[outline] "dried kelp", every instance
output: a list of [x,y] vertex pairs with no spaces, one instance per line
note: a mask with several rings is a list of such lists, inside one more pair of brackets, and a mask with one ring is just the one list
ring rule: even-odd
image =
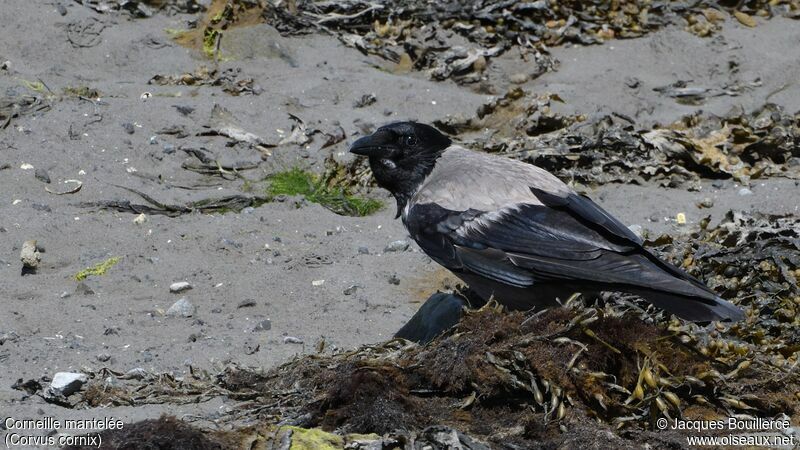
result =
[[49,110],[50,104],[41,97],[30,95],[21,95],[10,97],[0,97],[0,129],[6,129],[13,119],[25,115],[32,114],[44,111]]
[[195,212],[206,213],[223,213],[231,211],[238,212],[247,207],[256,207],[266,203],[270,199],[261,196],[231,195],[221,197],[207,198],[182,204],[173,204],[163,203],[143,192],[122,186],[116,186],[134,193],[145,200],[147,204],[138,204],[125,200],[110,200],[87,202],[82,202],[76,206],[86,208],[112,210],[136,214],[163,215],[174,217]]
[[145,18],[150,17],[157,12],[161,12],[172,15],[178,13],[196,13],[204,10],[203,3],[196,0],[75,0],[75,2],[86,6],[99,13],[104,13],[121,12],[126,13],[135,18]]
[[263,88],[256,84],[253,78],[248,77],[244,79],[241,75],[241,68],[229,68],[221,71],[216,69],[211,69],[205,66],[201,66],[193,73],[186,73],[178,75],[156,75],[148,81],[148,84],[167,85],[205,86],[204,85],[221,87],[223,91],[231,95],[236,96],[245,94],[258,95],[263,92]]
[[419,0],[397,0],[389,2],[373,2],[366,0],[351,0],[334,2],[301,1],[268,5],[264,12],[266,19],[284,33],[307,33],[322,29],[336,33],[342,42],[363,52],[377,55],[397,63],[400,70],[416,69],[426,70],[433,79],[453,78],[461,82],[478,82],[488,59],[514,47],[519,47],[523,53],[534,53],[534,76],[552,68],[554,63],[547,53],[547,47],[569,43],[586,45],[600,43],[608,39],[637,37],[670,24],[687,24],[689,30],[702,36],[709,35],[718,28],[717,24],[730,11],[740,22],[754,14],[765,17],[780,15],[791,17],[800,17],[800,3],[796,0],[738,2],[729,6],[710,1],[689,2],[681,1],[563,1],[557,2],[540,0],[531,2],[450,0],[434,2]]
[[628,183],[643,183],[649,180],[674,187],[685,184],[690,188],[696,186],[700,178],[732,178],[745,184],[751,179],[775,176],[800,179],[800,112],[789,114],[776,105],[768,104],[750,113],[735,110],[722,117],[703,115],[688,116],[668,126],[649,129],[638,128],[633,119],[617,114],[589,117],[582,115],[567,116],[552,111],[560,98],[551,94],[531,95],[517,88],[481,106],[472,118],[452,117],[434,122],[437,127],[456,136],[462,144],[478,150],[504,154],[543,167],[563,179],[585,184],[617,182]]

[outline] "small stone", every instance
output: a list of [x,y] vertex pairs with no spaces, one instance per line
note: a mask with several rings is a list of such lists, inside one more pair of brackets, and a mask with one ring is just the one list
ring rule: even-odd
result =
[[405,251],[409,248],[410,244],[407,240],[398,240],[393,242],[392,242],[385,247],[384,252],[401,252]]
[[369,254],[369,250],[368,247],[364,246],[360,246],[359,248],[358,246],[358,254],[362,254],[365,255]]
[[23,267],[29,269],[35,269],[38,267],[41,260],[41,254],[37,248],[37,240],[29,240],[22,243],[22,248],[20,254],[20,258],[23,264]]
[[176,149],[174,145],[170,143],[166,143],[162,145],[163,153],[168,154],[172,154],[176,152]]
[[84,282],[80,282],[76,287],[75,292],[76,293],[74,294],[87,296],[96,294],[95,293],[95,291],[91,288]]
[[147,373],[142,367],[138,367],[130,370],[125,373],[124,378],[126,379],[141,380],[147,377]]
[[523,73],[518,73],[511,75],[510,80],[511,83],[516,84],[523,84],[528,81],[529,78],[527,74]]
[[51,180],[48,173],[45,169],[41,168],[36,168],[34,174],[35,178],[47,184],[51,184]]
[[251,339],[247,339],[244,343],[244,350],[245,354],[250,355],[252,355],[258,352],[260,348],[260,344],[257,342]]
[[698,203],[698,207],[703,208],[709,208],[713,207],[714,203],[712,199],[707,197],[703,199]]
[[748,196],[753,194],[753,193],[750,189],[746,188],[742,188],[738,191],[738,195],[741,196]]
[[321,286],[324,284],[325,280],[313,280],[312,282],[312,286],[319,287],[317,286]]
[[158,142],[158,137],[154,135],[149,138],[149,144],[152,145],[156,145]]
[[242,209],[242,213],[247,214],[252,214],[255,212],[255,208],[251,206],[249,206]]
[[257,304],[255,300],[251,299],[246,299],[242,301],[237,305],[237,308],[242,308],[253,307]]
[[678,225],[685,225],[686,223],[686,215],[683,213],[678,213],[676,216],[676,221]]
[[72,295],[69,292],[65,291],[63,291],[59,296],[59,298],[64,299],[69,297]]
[[141,213],[133,219],[133,223],[137,225],[139,225],[144,224],[147,220],[147,216],[143,213]]
[[392,274],[387,280],[390,284],[397,285],[401,284],[400,283],[400,280],[397,274]]
[[290,336],[285,336],[283,339],[284,344],[302,344],[305,342],[301,339],[296,337]]
[[30,170],[34,169],[34,166],[31,164],[27,163],[23,163],[20,165],[20,169],[23,170]]
[[191,284],[185,281],[179,281],[181,282],[176,282],[171,284],[169,287],[170,292],[175,293],[183,292],[192,288]]
[[192,317],[196,312],[196,307],[188,300],[184,297],[175,302],[166,312],[166,315],[172,317]]
[[96,354],[96,359],[101,362],[107,362],[111,359],[111,355],[110,355],[107,353],[101,353],[97,355]]
[[717,189],[721,189],[725,187],[725,182],[722,180],[716,180],[712,182],[712,187],[713,187]]
[[343,294],[348,296],[354,294],[360,286],[358,285],[352,285],[343,290]]
[[80,390],[84,384],[88,381],[88,377],[84,373],[58,372],[54,376],[50,384],[49,390],[53,395],[66,397]]
[[271,329],[271,322],[268,318],[264,320],[260,321],[253,329],[254,333],[255,332],[267,331]]
[[128,122],[124,122],[126,123],[122,123],[121,125],[127,134],[134,134],[135,130],[135,126],[132,123]]

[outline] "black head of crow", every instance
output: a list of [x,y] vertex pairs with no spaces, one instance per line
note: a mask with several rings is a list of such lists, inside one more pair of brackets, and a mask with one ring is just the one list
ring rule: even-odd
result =
[[432,170],[439,155],[451,145],[451,140],[429,125],[410,122],[400,122],[383,126],[372,134],[358,139],[351,147],[350,151],[356,154],[368,156],[373,173],[380,186],[390,191],[397,200],[398,208],[397,218],[418,186]]
[[634,233],[587,197],[578,194],[550,173],[535,166],[506,158],[463,149],[431,126],[410,122],[387,125],[353,143],[350,152],[367,156],[378,184],[390,191],[397,200],[398,212],[410,234],[430,257],[454,273],[485,299],[493,297],[511,309],[528,309],[555,305],[575,292],[620,291],[638,294],[659,307],[690,321],[741,320],[744,314],[738,307],[719,297],[700,281],[650,253]]

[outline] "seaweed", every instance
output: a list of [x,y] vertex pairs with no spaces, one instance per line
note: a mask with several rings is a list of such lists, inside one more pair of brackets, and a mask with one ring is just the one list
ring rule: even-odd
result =
[[317,177],[311,173],[295,168],[288,171],[275,174],[270,177],[270,184],[267,189],[268,195],[274,198],[280,195],[287,196],[301,195],[308,201],[319,204],[340,215],[364,216],[372,214],[382,208],[383,204],[379,200],[351,195],[345,187],[325,183],[323,179]]
[[103,275],[112,267],[118,263],[122,259],[119,257],[111,257],[111,258],[96,264],[93,266],[82,270],[77,273],[74,278],[79,281],[83,280],[90,276],[99,276]]

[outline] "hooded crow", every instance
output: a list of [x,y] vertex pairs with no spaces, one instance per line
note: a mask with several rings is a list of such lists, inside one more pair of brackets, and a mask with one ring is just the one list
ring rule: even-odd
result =
[[659,307],[688,321],[739,320],[744,316],[742,310],[718,296],[700,281],[654,255],[642,246],[643,241],[624,225],[587,197],[578,194],[557,178],[539,167],[499,156],[464,149],[429,125],[411,122],[388,124],[352,143],[351,153],[368,156],[370,165],[378,184],[391,192],[397,203],[397,212],[410,234],[428,256],[451,271],[485,299],[492,297],[511,309],[524,310],[555,305],[575,292],[620,291],[639,295]]

